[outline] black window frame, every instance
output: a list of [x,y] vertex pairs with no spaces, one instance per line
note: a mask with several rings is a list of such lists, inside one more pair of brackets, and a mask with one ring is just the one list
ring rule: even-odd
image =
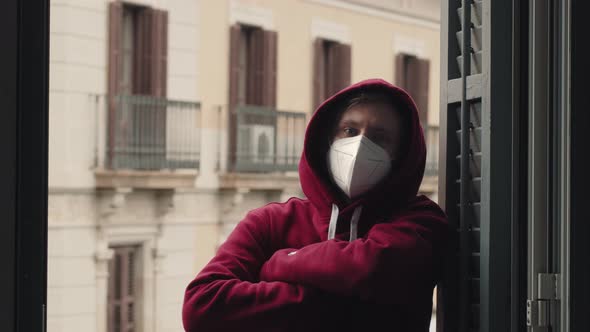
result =
[[571,222],[569,250],[571,255],[569,265],[569,289],[570,293],[569,310],[570,331],[582,331],[587,328],[590,309],[589,301],[590,295],[590,261],[587,256],[590,251],[590,222],[590,211],[587,206],[587,191],[590,184],[590,157],[587,152],[588,132],[588,126],[590,122],[590,113],[586,110],[590,101],[590,96],[587,91],[587,79],[590,72],[590,50],[587,45],[587,36],[586,32],[587,20],[587,15],[590,5],[587,1],[571,0],[570,16],[570,47],[571,51],[570,60],[570,130],[570,218]]
[[49,0],[5,0],[0,15],[0,33],[5,46],[0,56],[0,106],[2,110],[0,124],[0,149],[4,154],[0,169],[0,221],[0,263],[3,267],[0,279],[0,323],[3,331],[44,331],[46,327],[47,243],[47,192],[48,112],[49,10]]

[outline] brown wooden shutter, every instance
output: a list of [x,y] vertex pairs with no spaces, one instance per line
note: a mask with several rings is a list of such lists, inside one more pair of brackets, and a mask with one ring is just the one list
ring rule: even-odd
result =
[[108,332],[130,332],[135,331],[135,325],[137,318],[135,314],[137,312],[136,291],[136,278],[135,274],[136,262],[136,247],[115,247],[113,257],[109,263],[109,273],[107,299],[107,306]]
[[313,81],[313,107],[314,109],[326,99],[351,84],[351,49],[350,45],[319,39],[315,39],[313,47],[314,66]]
[[108,24],[108,36],[109,40],[108,47],[109,47],[108,54],[108,85],[107,90],[110,95],[115,95],[119,92],[120,85],[121,59],[122,61],[121,50],[122,44],[121,35],[123,16],[123,5],[119,2],[111,2],[108,6],[109,13]]
[[[148,94],[154,97],[162,98],[166,98],[167,92],[167,63],[168,47],[167,43],[168,27],[168,15],[167,11],[156,9],[150,9],[149,22],[149,49],[148,68],[150,78]],[[166,149],[167,107],[162,103],[157,105],[153,105],[148,127],[151,132],[151,135],[149,144],[153,145],[153,151],[152,156],[147,155],[152,159],[152,167],[158,169],[167,167],[166,158]]]
[[247,104],[256,105],[264,105],[265,95],[265,83],[264,85],[265,75],[266,56],[265,49],[265,31],[259,28],[249,28],[248,53],[247,83]]
[[406,89],[406,71],[405,73],[406,67],[405,63],[406,58],[406,54],[400,53],[395,56],[394,63],[394,67],[395,73],[394,71],[395,83],[396,85],[404,89]]
[[228,146],[229,164],[232,168],[236,161],[237,137],[237,117],[235,112],[239,99],[239,86],[241,71],[239,58],[240,54],[240,49],[241,27],[237,24],[230,27],[229,64],[229,89],[228,112],[229,129]]
[[324,53],[323,47],[324,41],[318,38],[314,40],[313,45],[313,71],[312,75],[313,79],[312,86],[312,111],[313,113],[323,100],[325,95],[324,90],[325,85],[324,68]]
[[240,26],[236,24],[230,27],[229,64],[229,105],[231,111],[238,104],[239,94],[239,85],[240,73],[239,56],[240,52],[239,47],[241,30]]
[[333,95],[337,88],[338,82],[338,75],[339,59],[334,42],[325,42],[324,45],[325,67],[325,91],[324,100],[332,95]]
[[151,91],[150,83],[151,81],[151,70],[150,62],[152,55],[152,50],[150,46],[151,40],[151,17],[152,11],[148,8],[141,8],[136,11],[134,26],[133,62],[132,94],[137,95],[149,95]]
[[122,61],[122,56],[121,52],[122,46],[122,42],[121,38],[122,34],[123,8],[122,2],[110,2],[108,6],[108,68],[107,75],[108,111],[107,163],[107,167],[112,168],[113,164],[116,141],[116,125],[117,121],[116,114],[116,102],[114,97],[119,94],[121,81]]
[[257,93],[256,84],[256,79],[258,75],[259,67],[257,63],[256,48],[256,40],[259,35],[253,30],[245,27],[242,33],[242,38],[246,38],[246,42],[240,44],[240,47],[245,46],[246,49],[239,52],[246,52],[246,67],[242,75],[245,75],[246,88],[245,86],[246,93],[245,104],[256,104],[256,91]]
[[429,61],[427,60],[420,59],[414,56],[406,56],[405,83],[405,87],[414,100],[418,108],[420,120],[423,124],[427,123],[428,103],[429,68]]
[[117,268],[121,265],[120,258],[115,252],[108,265],[108,279],[107,302],[107,327],[109,332],[117,330],[121,330],[120,329],[118,318],[120,317],[120,305],[118,301],[120,297],[120,290],[119,286],[121,277],[122,276],[117,272],[121,270]]
[[133,74],[133,94],[146,95],[158,97],[165,97],[167,93],[167,57],[168,13],[166,11],[145,7],[138,10],[136,18],[135,34]]
[[[162,98],[166,98],[167,76],[167,36],[168,32],[166,11],[146,7],[136,8],[135,21],[133,68],[133,94]],[[166,134],[167,110],[165,105],[161,103],[140,103],[133,105],[132,113],[133,118],[132,135],[134,139],[133,148],[138,148],[148,152],[137,156],[138,164],[150,169],[160,169],[166,167]]]
[[151,67],[152,77],[151,95],[159,97],[166,97],[167,93],[167,68],[168,46],[168,12],[163,10],[153,10],[151,17],[152,21],[151,25],[152,31],[151,35],[152,43],[152,50]]
[[336,44],[335,47],[335,52],[338,59],[336,73],[337,73],[335,90],[331,93],[333,94],[346,87],[350,85],[351,81],[351,46],[346,44]]
[[405,74],[406,89],[410,94],[416,103],[416,96],[418,89],[419,81],[418,83],[419,64],[415,56],[407,56],[405,61],[406,67]]
[[325,93],[322,99],[325,99],[333,95],[350,84],[351,78],[351,49],[350,45],[333,42],[324,42],[324,52],[328,53],[324,55],[327,60],[325,65],[327,66],[325,73]]
[[428,109],[429,75],[430,65],[428,60],[422,59],[417,59],[417,75],[418,81],[416,85],[415,98],[419,111],[420,120],[424,126],[428,123]]
[[264,90],[265,68],[266,64],[265,51],[265,31],[261,29],[257,28],[254,34],[255,38],[254,38],[252,47],[253,51],[252,55],[255,59],[256,66],[255,77],[255,86],[254,88],[255,94],[254,105],[264,105],[265,95],[266,91]]
[[263,96],[262,105],[275,108],[276,107],[277,91],[277,33],[274,31],[264,31],[264,56],[263,58],[264,62],[263,88],[262,86]]

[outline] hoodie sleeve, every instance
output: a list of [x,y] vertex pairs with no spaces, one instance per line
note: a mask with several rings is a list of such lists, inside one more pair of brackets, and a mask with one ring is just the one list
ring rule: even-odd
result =
[[423,299],[426,294],[431,292],[440,272],[441,251],[448,234],[446,219],[439,209],[399,217],[394,222],[375,224],[364,237],[351,242],[339,240],[331,240],[309,245],[298,250],[286,249],[277,251],[262,268],[261,280],[291,282],[316,287],[322,290],[344,296],[354,296],[366,301],[388,304],[410,304],[413,299]]
[[226,241],[219,249],[216,255],[186,288],[183,307],[183,323],[186,331],[250,331],[285,330],[290,321],[305,319],[305,310],[312,293],[311,289],[300,285],[279,281],[258,281],[260,268],[270,254],[266,253],[267,234],[264,221],[251,212],[243,221],[239,223]]

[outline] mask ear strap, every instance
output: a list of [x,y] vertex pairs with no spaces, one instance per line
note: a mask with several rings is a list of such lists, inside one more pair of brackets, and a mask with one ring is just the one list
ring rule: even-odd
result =
[[328,233],[328,240],[334,239],[335,237],[337,222],[338,217],[339,213],[339,209],[337,205],[336,204],[332,204],[332,209],[329,226]]

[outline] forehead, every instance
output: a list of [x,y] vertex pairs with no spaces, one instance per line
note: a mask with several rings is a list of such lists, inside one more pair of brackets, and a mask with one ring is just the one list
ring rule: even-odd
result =
[[381,125],[389,125],[387,124],[395,125],[399,120],[399,111],[389,104],[385,103],[363,103],[351,107],[342,112],[339,118],[339,122],[353,121],[364,124],[369,124],[378,123]]

